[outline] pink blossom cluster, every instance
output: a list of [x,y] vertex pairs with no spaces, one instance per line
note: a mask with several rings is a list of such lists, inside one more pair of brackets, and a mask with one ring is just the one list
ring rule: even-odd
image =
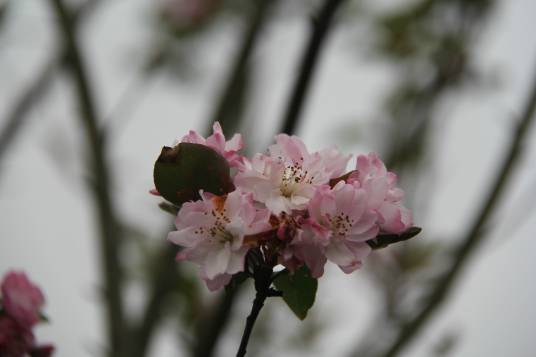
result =
[[177,27],[184,28],[198,25],[207,20],[220,4],[221,0],[160,0],[164,15],[168,17]]
[[178,254],[177,259],[191,261],[200,266],[200,274],[211,290],[219,289],[229,282],[233,274],[243,271],[247,252],[254,247],[260,249],[266,261],[273,266],[280,264],[292,271],[305,264],[315,278],[322,277],[327,260],[339,266],[347,274],[359,268],[371,249],[367,242],[383,233],[400,234],[412,226],[411,212],[401,204],[404,193],[396,184],[397,176],[388,171],[376,154],[358,155],[355,166],[348,170],[351,155],[343,155],[335,147],[311,153],[298,137],[279,134],[266,153],[258,153],[250,159],[238,154],[244,143],[239,133],[227,142],[219,124],[215,122],[213,134],[205,139],[192,130],[182,141],[207,145],[227,159],[233,170],[234,191],[222,196],[201,192],[201,200],[183,203],[175,222],[177,230],[169,233],[168,240],[184,248]]
[[50,345],[37,345],[32,329],[41,319],[41,310],[44,304],[44,297],[40,289],[29,280],[24,272],[10,271],[4,277],[1,283],[0,318],[0,356],[4,357],[21,357],[25,356],[38,357],[47,357],[52,355],[54,348]]

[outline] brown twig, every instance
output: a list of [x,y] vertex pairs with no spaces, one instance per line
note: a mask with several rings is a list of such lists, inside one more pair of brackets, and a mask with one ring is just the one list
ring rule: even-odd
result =
[[273,282],[273,265],[266,263],[265,259],[259,251],[251,250],[245,260],[250,262],[245,264],[252,267],[250,272],[254,280],[254,284],[256,292],[255,298],[253,302],[251,312],[247,318],[240,344],[237,352],[236,357],[245,357],[249,341],[254,325],[263,306],[268,297],[277,296],[281,296],[281,292],[274,290],[271,286]]
[[246,320],[246,324],[238,351],[236,357],[243,357],[246,355],[246,351],[249,340],[253,327],[258,316],[262,308],[267,297],[267,295],[260,292],[257,292],[254,300],[250,314]]

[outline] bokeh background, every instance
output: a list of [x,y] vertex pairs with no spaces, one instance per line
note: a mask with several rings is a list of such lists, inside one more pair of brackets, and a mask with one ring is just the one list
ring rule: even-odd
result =
[[[288,129],[288,108],[295,92],[295,84],[308,59],[306,52],[327,2],[337,8],[318,52],[300,112],[291,128],[313,151],[333,144],[348,153],[379,152],[389,168],[399,174],[406,198],[423,233],[413,241],[373,253],[363,269],[348,276],[331,266],[320,281],[316,303],[305,322],[298,321],[278,298],[270,300],[261,315],[249,349],[250,356],[533,356],[536,327],[536,244],[535,237],[536,129],[530,123],[536,99],[535,1],[529,0],[422,0],[400,1],[346,0],[88,0],[84,1],[2,0],[0,12],[0,274],[12,268],[23,269],[45,290],[50,323],[37,328],[38,340],[54,342],[58,356],[233,356],[255,292],[250,283],[231,293],[209,293],[188,263],[176,264],[165,238],[173,219],[158,208],[159,198],[147,194],[152,185],[152,165],[163,145],[169,145],[193,128],[205,134],[214,120],[220,120],[226,133],[243,132],[248,152],[264,151],[275,133]],[[121,295],[123,352],[117,352],[109,332],[110,303],[103,292],[111,287]],[[79,50],[91,96],[91,115],[82,101],[69,44],[70,37]],[[110,265],[105,270],[103,256],[112,241],[115,272],[110,280]],[[96,152],[106,159],[99,169],[93,164]],[[56,4],[62,3],[70,10],[62,19]]]

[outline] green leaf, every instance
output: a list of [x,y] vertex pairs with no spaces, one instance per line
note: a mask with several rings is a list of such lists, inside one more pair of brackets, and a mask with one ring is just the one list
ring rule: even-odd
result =
[[399,234],[379,234],[376,238],[368,240],[367,243],[372,249],[379,249],[384,248],[391,244],[400,242],[408,240],[414,237],[419,234],[423,230],[419,227],[414,226],[403,232]]
[[168,147],[164,147],[154,166],[154,182],[157,190],[165,199],[178,206],[187,201],[199,199],[199,191],[201,190],[212,193],[216,195],[224,195],[234,189],[230,175],[230,169],[227,160],[213,149],[201,144],[185,143],[181,143],[172,148]]
[[278,276],[274,281],[275,287],[283,293],[283,299],[289,307],[299,319],[304,320],[307,315],[308,310],[313,306],[315,299],[318,284],[317,279],[312,277],[308,268],[305,265],[295,271],[294,274],[284,273]]

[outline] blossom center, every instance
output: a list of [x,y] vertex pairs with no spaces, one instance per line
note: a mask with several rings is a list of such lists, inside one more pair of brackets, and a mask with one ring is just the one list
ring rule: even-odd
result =
[[333,217],[328,215],[328,218],[331,225],[331,229],[332,229],[336,236],[340,236],[342,237],[347,236],[355,222],[355,220],[351,219],[348,215],[342,212]]
[[211,213],[215,219],[214,224],[210,227],[209,232],[210,236],[214,239],[221,243],[232,242],[234,238],[233,234],[226,230],[226,225],[232,221],[227,217],[225,208],[220,209],[216,209],[211,211]]
[[313,178],[308,176],[308,171],[303,169],[300,163],[294,163],[294,164],[286,166],[283,172],[280,188],[282,195],[286,197],[291,197],[294,191],[296,186],[300,184],[311,184]]

